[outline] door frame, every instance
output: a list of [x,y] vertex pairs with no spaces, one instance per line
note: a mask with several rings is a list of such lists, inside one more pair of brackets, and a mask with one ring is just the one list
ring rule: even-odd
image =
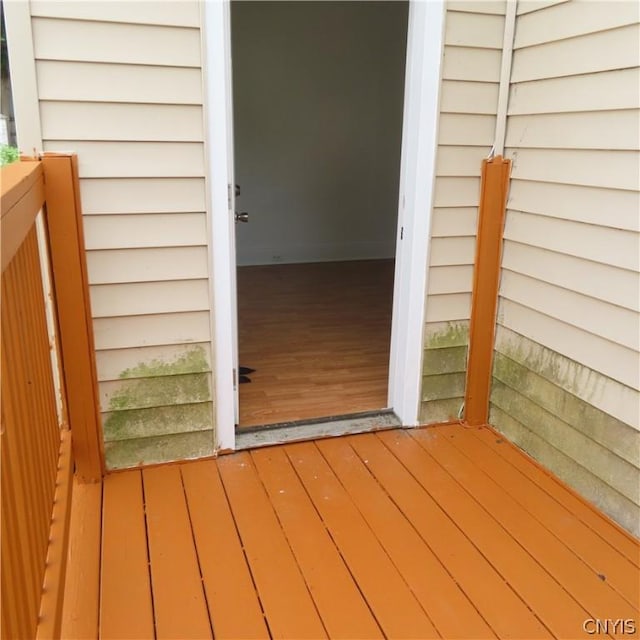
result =
[[[410,0],[409,9],[398,214],[388,395],[388,406],[405,426],[417,426],[419,417],[425,313],[429,260],[431,216],[434,192],[445,9],[444,0]],[[233,203],[232,132],[232,111],[230,0],[214,0],[203,3],[204,53],[206,152],[208,168],[209,248],[211,277],[212,340],[214,368],[216,450],[233,450],[235,446],[237,351],[237,332]]]

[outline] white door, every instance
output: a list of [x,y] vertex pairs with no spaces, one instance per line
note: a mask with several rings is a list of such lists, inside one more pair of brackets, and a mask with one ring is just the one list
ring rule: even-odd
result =
[[[445,5],[444,0],[421,1],[411,0],[409,13],[404,114],[401,159],[400,189],[389,382],[389,406],[406,426],[417,425],[419,413],[425,303],[428,279],[430,218],[433,200]],[[232,78],[230,0],[209,0],[203,3],[205,38],[205,57],[203,64],[206,87],[207,151],[209,172],[213,311],[213,350],[215,382],[216,449],[235,449],[235,426],[238,422],[238,348],[234,200]]]
[[232,80],[230,2],[226,0],[211,0],[202,4],[205,30],[205,57],[203,64],[206,91],[205,104],[207,127],[207,156],[209,176],[210,231],[213,307],[213,345],[216,428],[216,449],[233,449],[235,445],[235,426],[239,420],[238,371],[238,343],[236,279],[235,226],[235,193],[233,137]]

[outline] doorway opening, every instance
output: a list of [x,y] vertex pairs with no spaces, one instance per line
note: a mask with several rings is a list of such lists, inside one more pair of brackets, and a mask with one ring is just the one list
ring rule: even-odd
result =
[[241,380],[239,387],[239,431],[387,409],[396,244],[408,11],[408,2],[241,2],[231,3],[231,27],[236,211],[248,213],[248,221],[236,223],[238,345]]

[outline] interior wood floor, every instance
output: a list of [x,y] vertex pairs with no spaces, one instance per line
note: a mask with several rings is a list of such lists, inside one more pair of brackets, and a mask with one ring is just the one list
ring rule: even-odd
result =
[[183,463],[111,474],[104,479],[100,520],[100,491],[75,497],[71,536],[72,562],[85,559],[81,569],[71,564],[76,592],[65,594],[63,638],[367,638],[520,638],[589,638],[594,625],[582,627],[587,620],[639,620],[640,543],[490,429],[449,425],[411,430],[393,430],[271,447],[222,456],[216,460]]
[[384,409],[387,404],[388,369],[391,328],[394,260],[363,261],[258,266],[238,268],[239,363],[257,370],[250,377],[252,382],[240,385],[240,428]]

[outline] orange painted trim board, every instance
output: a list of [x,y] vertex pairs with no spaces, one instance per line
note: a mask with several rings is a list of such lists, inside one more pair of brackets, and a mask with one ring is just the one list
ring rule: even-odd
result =
[[472,426],[488,423],[489,401],[498,295],[506,201],[508,189],[511,161],[498,156],[490,160],[483,160],[479,214],[474,273],[467,370],[465,393],[464,418],[466,423]]
[[46,214],[45,218],[49,239],[52,276],[57,304],[62,367],[64,374],[68,417],[72,433],[77,476],[82,481],[96,482],[102,478],[104,467],[92,320],[90,307],[84,239],[79,191],[77,155],[44,154],[42,162],[45,176]]

